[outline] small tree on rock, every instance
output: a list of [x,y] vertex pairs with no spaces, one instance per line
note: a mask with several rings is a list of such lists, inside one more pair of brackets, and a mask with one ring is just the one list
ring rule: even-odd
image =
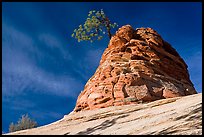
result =
[[12,132],[17,131],[16,128],[16,127],[13,122],[12,122],[9,127],[9,132]]
[[93,42],[95,40],[100,40],[104,37],[102,35],[106,33],[111,40],[112,35],[111,33],[111,29],[116,27],[119,26],[115,23],[111,23],[110,19],[106,16],[103,10],[102,9],[99,11],[94,11],[96,10],[89,11],[88,17],[83,25],[79,25],[79,28],[74,30],[72,37],[76,38],[79,41],[77,42],[84,41],[88,41]]
[[17,123],[18,124],[15,124],[12,122],[9,127],[9,132],[13,132],[21,130],[28,129],[32,128],[37,127],[37,122],[33,120],[31,120],[28,116],[28,114],[24,115],[22,115],[21,118],[20,117]]

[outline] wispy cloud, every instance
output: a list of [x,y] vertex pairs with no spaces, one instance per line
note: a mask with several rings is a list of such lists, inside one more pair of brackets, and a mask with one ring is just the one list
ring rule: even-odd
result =
[[40,120],[49,119],[54,119],[56,122],[56,119],[59,119],[63,117],[65,115],[63,113],[51,111],[45,111],[47,110],[41,111],[37,110],[33,110],[31,113],[31,115],[35,116],[35,118]]
[[[100,60],[103,52],[103,49],[95,49],[93,50],[89,50],[88,52],[84,53],[84,56],[82,60],[79,60],[79,62],[76,62],[77,66],[76,70],[75,71],[81,75],[84,80],[88,80],[93,74],[90,72],[95,72],[97,68],[99,65]],[[84,73],[81,73],[82,72]]]
[[[202,40],[200,36],[194,36],[190,37],[187,39],[182,36],[181,39],[183,40],[179,40],[173,44],[177,49],[180,55],[184,60],[186,63],[187,64],[190,77],[190,79],[194,85],[195,88],[197,92],[202,92]],[[184,45],[184,46],[180,46],[180,45]],[[185,48],[183,47],[185,46]]]
[[186,62],[188,65],[188,69],[190,74],[190,78],[194,84],[194,86],[198,92],[202,92],[202,52],[200,51],[198,51],[196,52],[190,56],[186,58]]
[[54,48],[56,47],[59,48],[59,45],[62,45],[55,37],[50,34],[42,33],[44,34],[40,34],[39,36],[39,40],[43,41],[46,45]]
[[59,51],[63,59],[71,60],[72,58],[69,53],[65,48],[67,47],[63,46],[62,42],[55,36],[49,33],[41,33],[40,35],[39,33],[38,39],[46,46],[50,49],[53,50],[57,51],[55,52]]
[[26,111],[32,109],[36,107],[37,107],[35,102],[27,99],[26,98],[22,100],[23,99],[19,99],[18,97],[12,99],[12,102],[11,99],[8,97],[9,98],[5,97],[3,98],[3,102],[7,104],[10,109],[14,111],[23,111],[21,110]]
[[89,64],[89,65],[94,67],[98,66],[103,52],[103,49],[97,49],[93,50],[89,50],[86,54],[85,58],[84,59],[85,62]]
[[[2,43],[3,47],[2,48],[3,52],[2,59],[3,63],[2,64],[3,80],[2,84],[3,96],[7,95],[11,96],[19,94],[23,94],[23,92],[26,92],[26,89],[30,89],[34,91],[42,92],[46,92],[49,94],[55,94],[61,96],[76,96],[76,92],[73,92],[73,86],[76,90],[82,87],[82,83],[79,82],[74,78],[68,75],[56,75],[49,72],[37,66],[35,60],[34,60],[36,56],[42,56],[39,54],[44,54],[34,45],[36,44],[32,38],[24,33],[10,26],[3,24],[3,39]],[[41,35],[39,38],[44,41],[48,45],[55,47],[60,47],[60,43],[57,39],[50,35]],[[52,58],[52,56],[49,57]]]

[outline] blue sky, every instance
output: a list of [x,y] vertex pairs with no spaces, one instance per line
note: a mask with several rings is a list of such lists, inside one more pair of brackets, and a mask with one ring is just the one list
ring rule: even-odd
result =
[[75,105],[77,97],[82,90],[87,81],[94,73],[99,64],[101,56],[109,41],[106,35],[102,40],[93,43],[85,42],[78,42],[70,36],[74,29],[84,22],[89,11],[94,9],[97,10],[103,9],[112,22],[117,22],[120,27],[129,23],[133,28],[146,27],[150,27],[154,29],[168,42],[175,48],[187,64],[191,79],[197,91],[202,92],[202,7],[202,2],[177,2],[173,3],[165,2],[162,3],[158,2],[126,2],[84,2],[64,2],[66,3],[58,2],[39,2],[41,3],[33,2],[26,3],[24,2],[3,2],[2,5],[2,131],[7,133],[10,122],[17,122],[19,117],[27,112],[29,116],[37,121],[40,126],[53,122],[60,119],[66,114],[72,111]]

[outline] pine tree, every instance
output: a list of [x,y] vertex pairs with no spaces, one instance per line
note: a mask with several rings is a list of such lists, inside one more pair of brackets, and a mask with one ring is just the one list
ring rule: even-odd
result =
[[88,17],[83,25],[79,25],[78,29],[75,29],[72,35],[72,37],[76,38],[79,41],[77,42],[84,41],[88,41],[93,42],[95,40],[100,40],[104,37],[102,35],[106,33],[111,40],[112,35],[111,32],[111,28],[114,28],[118,26],[117,23],[111,23],[110,19],[106,16],[103,10],[102,9],[99,11],[94,11],[96,10],[89,11]]

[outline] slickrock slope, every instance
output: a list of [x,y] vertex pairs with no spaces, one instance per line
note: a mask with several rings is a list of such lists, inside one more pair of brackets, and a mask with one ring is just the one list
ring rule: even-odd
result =
[[91,135],[89,134],[97,135],[95,134],[104,135],[102,134],[111,135],[119,134],[126,135],[130,135],[134,134],[137,135],[141,134],[146,135],[160,135],[165,134],[169,135],[173,134],[182,135],[202,135],[202,95],[200,92],[199,94],[189,95],[188,96],[171,98],[158,100],[149,103],[141,104],[134,104],[118,106],[113,106],[105,108],[90,110],[75,112],[74,111],[67,115],[62,119],[48,125],[32,129],[24,130],[11,133],[9,134],[20,135],[32,134],[37,135],[42,134],[47,134],[72,135],[70,134],[79,135]]
[[186,64],[176,51],[171,45],[164,41],[158,33],[154,30],[150,28],[139,28],[135,30],[129,25],[121,27],[111,39],[109,43],[108,47],[104,52],[101,59],[100,64],[95,73],[88,81],[85,86],[83,90],[78,97],[76,105],[74,111],[89,110],[100,108],[104,108],[110,106],[116,106],[137,103],[149,102],[160,99],[167,98],[190,95],[196,93],[192,83],[189,78],[189,75]]

